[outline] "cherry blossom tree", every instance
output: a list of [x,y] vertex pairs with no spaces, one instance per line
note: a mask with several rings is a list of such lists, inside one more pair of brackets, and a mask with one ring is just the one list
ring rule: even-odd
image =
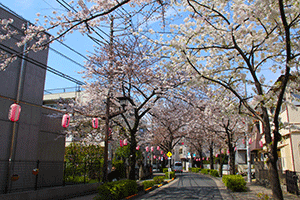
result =
[[190,120],[191,122],[193,117],[191,114],[191,107],[183,101],[175,100],[170,101],[170,99],[166,100],[162,100],[152,109],[150,113],[152,117],[151,120],[151,130],[153,134],[153,143],[161,147],[164,152],[168,152],[173,150],[173,149],[180,141],[186,135],[189,128]]
[[[245,108],[247,114],[257,119],[263,123],[263,130],[268,148],[268,156],[267,163],[272,191],[274,199],[283,199],[276,162],[278,161],[277,146],[281,136],[279,132],[279,115],[282,105],[286,103],[284,97],[286,92],[298,92],[288,83],[299,60],[299,43],[298,35],[300,14],[299,9],[300,4],[296,1],[269,0],[265,1],[243,1],[239,0],[225,1],[206,1],[186,0],[174,2],[184,10],[186,16],[184,23],[171,25],[168,33],[169,41],[164,44],[163,55],[170,57],[170,62],[165,65],[173,70],[184,71],[198,81],[198,85],[205,84],[209,82],[224,87],[238,98],[241,107]],[[266,75],[275,77],[277,91],[275,96],[268,92],[272,87],[272,82],[266,80]],[[250,94],[241,93],[236,89],[246,83],[248,88],[254,89]],[[249,104],[250,100],[255,100],[256,104]],[[163,39],[167,38],[163,35]]]

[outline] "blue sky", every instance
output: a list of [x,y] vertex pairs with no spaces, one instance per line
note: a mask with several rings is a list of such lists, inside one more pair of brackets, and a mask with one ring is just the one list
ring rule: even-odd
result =
[[[54,0],[2,0],[1,3],[19,15],[31,22],[35,22],[35,18],[37,18],[36,13],[40,13],[43,15],[51,13],[54,9],[59,12],[65,12],[64,8],[58,3]],[[81,81],[84,80],[80,77],[83,75],[76,73],[84,69],[83,68],[65,58],[54,51],[50,49],[49,51],[48,64],[51,67],[72,77]],[[86,51],[92,52],[94,48],[95,43],[90,40],[87,36],[83,36],[77,32],[66,37],[64,44],[72,48],[85,56],[89,53]],[[70,81],[60,77],[50,72],[47,72],[45,86],[45,90],[49,89],[69,87],[74,87],[77,85]],[[50,47],[56,50],[75,61],[83,65],[85,59],[70,50],[57,42],[56,42]]]

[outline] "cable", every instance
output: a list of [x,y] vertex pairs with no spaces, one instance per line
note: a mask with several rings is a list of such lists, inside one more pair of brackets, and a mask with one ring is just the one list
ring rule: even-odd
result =
[[2,46],[6,48],[1,48],[0,46],[0,49],[6,52],[11,54],[15,54],[16,56],[29,62],[39,67],[55,74],[66,79],[79,85],[83,85],[86,84],[76,79],[61,72],[55,69],[40,62],[32,58],[26,56],[25,58],[22,58],[22,54],[21,56],[20,53],[15,50],[12,49],[5,45],[0,43],[1,47]]

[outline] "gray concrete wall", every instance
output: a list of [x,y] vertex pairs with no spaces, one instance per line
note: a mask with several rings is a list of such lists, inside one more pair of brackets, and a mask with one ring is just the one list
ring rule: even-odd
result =
[[[10,183],[10,189],[15,190],[34,187],[35,181],[35,176],[31,174],[33,167],[36,167],[36,161],[40,160],[41,162],[38,182],[40,186],[48,186],[61,185],[63,180],[63,168],[65,137],[58,138],[59,134],[63,128],[61,126],[61,122],[62,112],[42,107],[46,70],[41,64],[47,65],[48,50],[27,53],[28,60],[24,62],[24,71],[23,80],[19,91],[18,86],[20,79],[22,61],[21,57],[9,65],[5,71],[0,71],[0,165],[0,193],[2,193],[6,184],[6,176],[8,168],[8,160],[10,156],[10,150],[14,124],[15,126],[16,139],[15,148],[15,158],[16,162],[12,173],[17,173],[20,177],[18,181]],[[20,118],[18,122],[12,122],[8,120],[8,114],[10,105],[16,101],[18,93],[20,94],[19,104],[21,108]],[[20,18],[0,8],[0,18],[5,19],[14,18],[13,28],[20,29],[25,22]],[[0,46],[3,50],[7,47],[18,52],[22,51],[22,47],[18,48],[15,44],[22,35],[19,35],[6,41],[1,41]],[[40,64],[33,63],[37,61]]]
[[21,199],[24,200],[52,200],[65,199],[91,193],[95,193],[97,192],[97,188],[102,184],[98,183],[93,183],[95,184],[76,185],[60,187],[48,188],[40,190],[34,191],[30,191],[17,193],[0,195],[0,199],[11,200]]

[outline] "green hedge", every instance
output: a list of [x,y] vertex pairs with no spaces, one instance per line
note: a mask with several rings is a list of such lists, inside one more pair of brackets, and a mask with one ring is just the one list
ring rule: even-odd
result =
[[136,181],[132,180],[119,180],[121,181],[109,182],[105,183],[97,188],[99,192],[95,199],[98,200],[117,200],[122,199],[129,196],[133,195],[137,193],[137,185]]
[[219,177],[219,172],[216,170],[210,170],[210,175],[215,177]]
[[189,171],[196,173],[197,173],[202,169],[200,168],[189,168]]
[[246,182],[242,176],[240,175],[224,175],[222,178],[222,180],[226,187],[234,192],[241,192],[246,191]]
[[168,168],[163,168],[163,173],[164,173],[168,172]]
[[[170,173],[170,179],[175,178],[175,173],[176,172],[172,171]],[[169,172],[165,172],[165,176],[168,180],[169,176]]]
[[209,174],[211,170],[212,169],[201,169],[201,173],[205,174]]
[[165,176],[157,176],[153,178],[153,181],[157,184],[159,184],[163,182],[165,178]]
[[155,182],[151,180],[152,181],[143,181],[143,184],[142,182],[144,189],[146,189],[152,187],[155,185]]

